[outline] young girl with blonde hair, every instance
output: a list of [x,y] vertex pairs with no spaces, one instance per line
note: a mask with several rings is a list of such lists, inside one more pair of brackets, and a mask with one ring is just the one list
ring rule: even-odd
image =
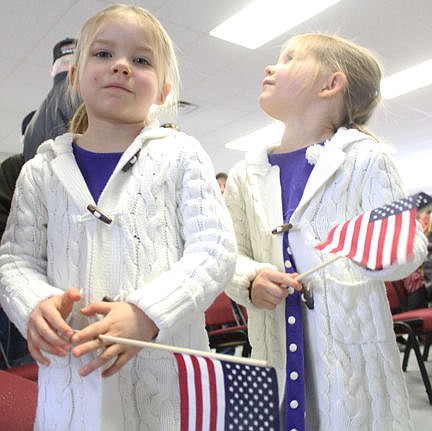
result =
[[221,196],[210,160],[197,140],[173,129],[161,128],[149,116],[151,105],[163,105],[171,93],[175,105],[178,74],[174,50],[168,35],[155,17],[140,7],[116,5],[99,12],[85,23],[82,29],[70,75],[73,94],[79,95],[84,103],[73,119],[71,132],[44,143],[35,158],[25,165],[19,180],[0,256],[2,306],[27,339],[30,351],[39,364],[39,391],[35,430],[116,430],[179,431],[180,404],[175,361],[171,354],[154,349],[144,349],[103,341],[97,337],[104,334],[203,350],[208,350],[208,338],[205,330],[204,311],[232,277],[235,263],[235,242],[230,217]]
[[230,171],[224,196],[232,215],[239,251],[236,273],[227,291],[231,297],[248,308],[248,325],[253,357],[266,360],[277,368],[284,430],[337,431],[387,431],[412,429],[406,390],[383,280],[401,279],[419,266],[425,256],[426,244],[419,225],[416,233],[414,259],[408,263],[371,272],[344,257],[301,281],[314,293],[314,309],[306,309],[299,296],[301,285],[294,277],[331,258],[313,247],[325,240],[332,227],[364,212],[403,197],[404,191],[394,163],[384,147],[364,127],[380,99],[381,68],[373,55],[365,49],[343,38],[322,34],[306,34],[292,37],[283,48],[277,63],[267,67],[259,100],[262,110],[286,126],[280,144],[250,150],[245,159]]

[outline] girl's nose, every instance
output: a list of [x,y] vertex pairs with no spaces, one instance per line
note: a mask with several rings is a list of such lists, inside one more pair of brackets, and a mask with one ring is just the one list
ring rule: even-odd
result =
[[274,66],[270,65],[268,65],[265,69],[265,75],[268,76],[272,74],[273,74],[274,70]]
[[119,73],[127,75],[130,73],[130,68],[128,62],[124,60],[119,60],[115,62],[112,67],[112,72],[115,73]]

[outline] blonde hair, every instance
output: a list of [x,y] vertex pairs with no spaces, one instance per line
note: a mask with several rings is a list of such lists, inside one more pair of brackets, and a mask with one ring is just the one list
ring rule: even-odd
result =
[[380,88],[380,83],[382,75],[382,69],[377,59],[369,50],[341,37],[320,33],[307,33],[292,37],[287,43],[294,43],[312,55],[323,71],[330,73],[341,71],[346,76],[347,82],[344,91],[344,101],[342,121],[337,127],[341,126],[358,129],[373,136],[364,126],[370,118],[374,109],[379,103],[381,99]]
[[426,227],[424,232],[426,236],[427,235],[430,235],[432,232],[432,217],[431,217]]
[[[104,9],[88,19],[81,29],[78,39],[77,45],[72,63],[76,68],[76,75],[73,84],[69,86],[69,93],[73,101],[77,102],[80,96],[79,91],[80,81],[89,52],[92,43],[96,34],[102,25],[107,19],[120,17],[125,15],[132,14],[141,19],[143,24],[148,29],[150,34],[152,47],[154,51],[155,68],[158,79],[160,95],[167,84],[170,84],[170,95],[166,101],[167,109],[176,110],[179,90],[179,72],[178,65],[173,44],[171,39],[157,18],[144,8],[129,5],[119,4]],[[81,104],[75,113],[71,121],[70,130],[73,133],[84,133],[88,126],[88,119],[85,105]]]

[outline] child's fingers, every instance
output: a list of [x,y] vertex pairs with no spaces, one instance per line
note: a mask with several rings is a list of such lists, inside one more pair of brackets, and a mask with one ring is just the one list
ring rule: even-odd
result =
[[[64,294],[59,297],[58,310],[63,320],[67,318],[72,310],[74,303],[80,301],[82,297],[81,292],[76,288],[69,288]],[[70,331],[68,329],[68,338],[73,334],[69,334]]]
[[285,273],[287,274],[282,274],[282,281],[279,283],[281,287],[292,287],[297,290],[301,290],[302,286],[300,282],[295,279],[299,275],[296,273],[289,273],[291,274]]
[[96,339],[91,339],[90,341],[84,342],[76,346],[72,349],[72,354],[76,357],[80,357],[87,354],[97,350],[103,347],[104,347],[103,342],[98,338],[94,338]]
[[30,342],[28,342],[28,346],[29,352],[34,360],[39,363],[45,366],[49,366],[50,362],[48,358],[44,356],[38,346]]
[[[65,322],[62,307],[67,300],[64,300],[64,295],[60,295],[59,297],[55,297],[49,298],[41,303],[34,311],[29,319],[32,320],[36,323],[34,324],[43,326],[43,322],[47,322],[48,326],[44,326],[45,332],[45,337],[50,336],[47,334],[49,326],[51,330],[60,334],[69,339],[73,334],[73,329]],[[66,314],[67,316],[70,312],[70,309]]]
[[290,286],[296,288],[298,291],[301,287],[301,284],[294,278],[299,274],[293,273],[286,273],[269,269],[264,269],[259,272],[255,278],[254,282],[258,282],[262,284],[267,284],[272,283],[277,285],[281,287],[286,287]]
[[63,320],[55,309],[53,313],[47,310],[40,309],[32,313],[29,320],[28,330],[33,338],[42,338],[48,343],[58,348],[67,349],[71,347],[71,343],[65,334],[73,333],[73,331]]
[[102,319],[93,323],[92,323],[83,329],[74,333],[71,339],[73,344],[79,344],[88,342],[96,339],[101,334],[107,333],[110,328],[110,322],[107,321],[107,319]]
[[87,316],[92,316],[90,315],[98,314],[105,315],[109,313],[113,307],[114,302],[95,302],[88,305],[80,310],[81,313]]
[[80,301],[82,297],[82,295],[78,288],[70,288],[69,289],[65,291],[65,292],[60,298],[60,306],[61,310],[66,309],[72,308],[74,303]]
[[133,348],[128,350],[122,354],[118,355],[117,359],[113,364],[103,371],[102,376],[104,377],[108,377],[114,374],[120,370],[132,357],[138,353],[140,349],[138,348]]
[[82,377],[86,376],[97,369],[106,365],[114,360],[114,362],[107,370],[103,372],[104,377],[108,371],[108,375],[111,375],[117,371],[131,358],[141,349],[138,348],[116,344],[112,344],[103,349],[99,355],[87,364],[82,367],[79,372]]
[[48,323],[45,325],[41,324],[40,332],[43,332],[43,337],[54,344],[58,344],[62,341],[70,339],[73,335],[74,331],[64,320],[61,314],[56,311],[42,311],[42,318]]
[[44,357],[43,351],[59,356],[65,356],[67,353],[67,349],[60,348],[51,344],[42,338],[39,333],[32,329],[29,329],[28,334],[28,338],[27,342],[29,351],[32,357],[38,362],[44,365],[48,366],[50,363],[49,359],[45,355]]

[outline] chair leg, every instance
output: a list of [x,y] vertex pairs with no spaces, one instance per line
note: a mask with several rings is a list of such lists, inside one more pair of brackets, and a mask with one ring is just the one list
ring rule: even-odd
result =
[[7,368],[11,368],[11,366],[8,361],[6,353],[1,342],[0,343],[0,356],[4,363],[6,367]]
[[423,357],[423,361],[427,361],[428,359],[430,346],[432,341],[432,334],[427,334],[424,342]]
[[417,360],[422,377],[425,387],[428,396],[429,402],[432,406],[432,389],[431,384],[429,378],[420,349],[417,338],[414,333],[409,335],[413,338],[412,346],[417,358]]
[[402,369],[405,373],[406,372],[409,358],[411,349],[413,346],[412,347],[413,342],[412,338],[409,333],[406,343],[404,354],[402,362]]
[[244,345],[242,351],[242,357],[250,357],[251,353],[251,347],[249,343],[248,343]]
[[[430,404],[432,405],[432,388],[431,384],[424,362],[416,334],[413,331],[410,325],[404,322],[394,322],[395,327],[403,328],[404,331],[408,333],[408,337],[406,347],[406,349],[413,349],[415,353],[422,378],[428,398]],[[407,350],[404,355],[404,361],[402,362],[408,361],[407,354]],[[406,371],[406,368],[403,370]]]

